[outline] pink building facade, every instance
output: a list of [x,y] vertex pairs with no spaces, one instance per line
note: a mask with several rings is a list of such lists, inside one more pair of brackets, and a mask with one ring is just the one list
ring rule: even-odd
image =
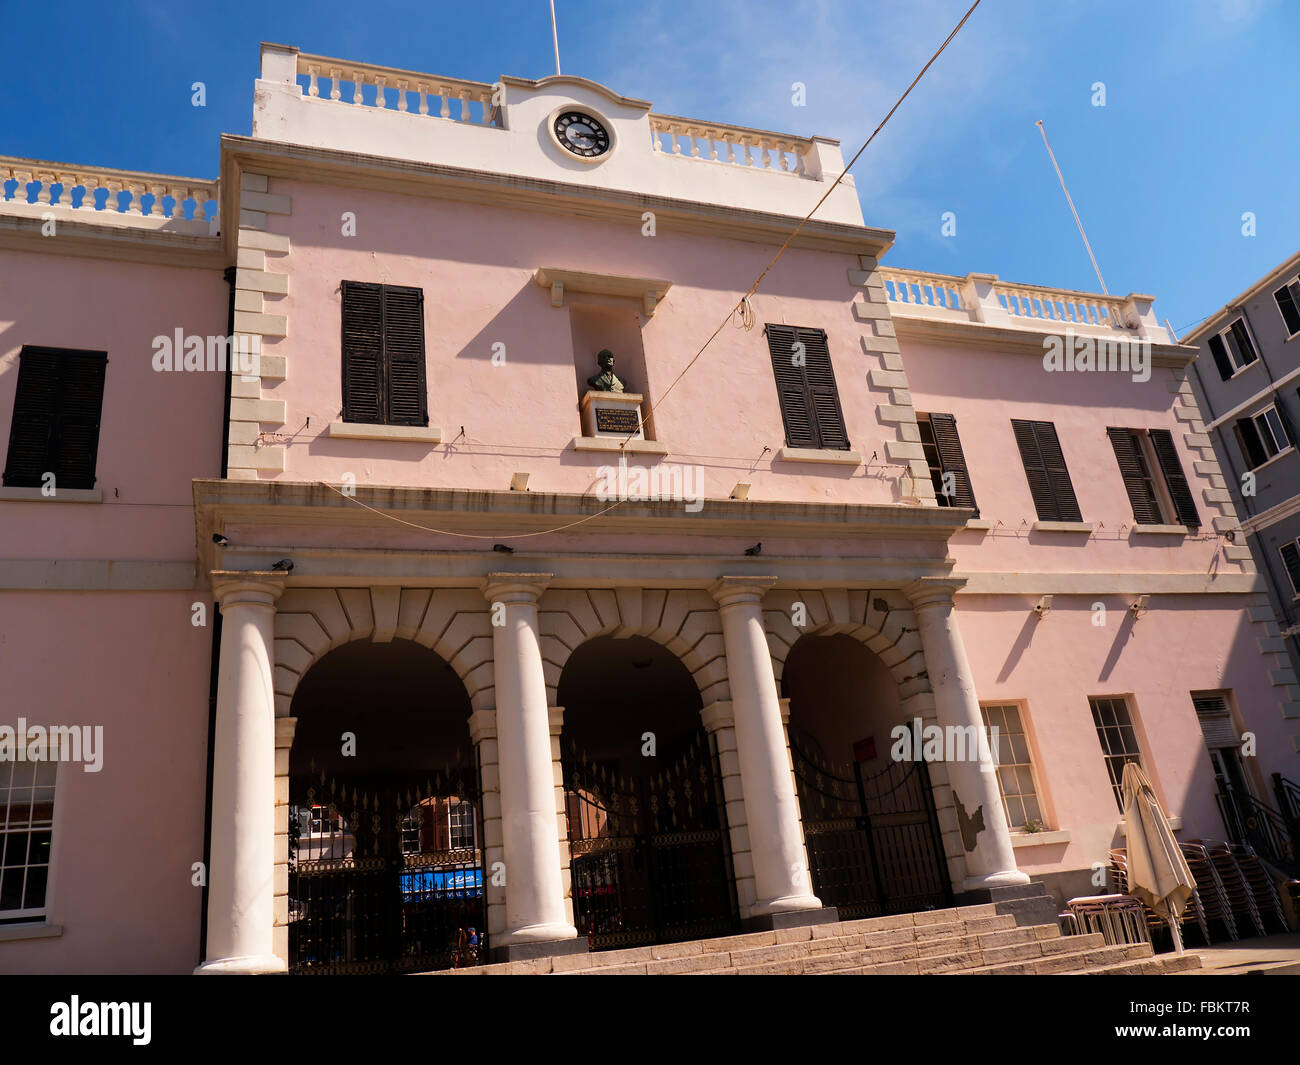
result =
[[[1223,838],[1222,782],[1264,800],[1272,773],[1298,777],[1300,694],[1186,378],[1195,350],[1172,342],[1143,295],[1115,298],[891,269],[891,232],[864,224],[851,176],[843,179],[750,296],[740,299],[844,167],[838,143],[672,117],[578,77],[466,83],[263,45],[251,136],[224,136],[219,183],[1,158],[0,430],[10,441],[1,503],[0,660],[8,697],[0,725],[102,726],[102,766],[72,760],[66,735],[57,764],[11,763],[0,910],[0,972],[414,971],[465,962],[475,928],[480,959],[599,949],[1009,896],[1097,894],[1096,871],[1124,838],[1114,785],[1126,760],[1140,759],[1184,838]],[[1054,368],[1053,341],[1091,343],[1115,369]],[[204,361],[224,337],[257,356],[230,367]],[[609,349],[620,390],[587,384]],[[935,736],[930,760],[903,756]]]

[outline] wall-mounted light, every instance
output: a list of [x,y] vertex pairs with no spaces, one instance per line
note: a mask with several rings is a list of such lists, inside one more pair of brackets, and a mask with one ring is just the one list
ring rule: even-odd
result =
[[1140,618],[1146,610],[1149,598],[1145,593],[1137,597],[1130,605],[1129,609],[1133,614],[1135,618]]
[[746,500],[751,486],[749,483],[739,482],[733,487],[730,498],[734,500]]
[[1040,619],[1044,616],[1051,610],[1053,599],[1052,594],[1043,595],[1034,607],[1034,611]]
[[530,476],[530,472],[516,472],[512,474],[510,485],[510,491],[527,491],[527,488]]

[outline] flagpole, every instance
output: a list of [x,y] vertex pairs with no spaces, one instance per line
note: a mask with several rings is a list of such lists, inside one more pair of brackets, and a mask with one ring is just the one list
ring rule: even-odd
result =
[[561,73],[556,22],[555,7],[554,0],[550,0],[550,11],[555,58],[556,72],[557,77]]

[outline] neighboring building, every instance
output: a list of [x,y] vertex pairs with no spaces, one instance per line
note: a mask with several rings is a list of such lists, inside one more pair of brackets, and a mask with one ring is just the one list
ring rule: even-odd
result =
[[[893,234],[865,225],[851,179],[840,183],[737,315],[737,301],[844,167],[837,143],[674,117],[575,76],[468,83],[263,45],[251,137],[223,136],[219,184],[0,158],[10,199],[0,203],[0,429],[10,447],[0,505],[0,657],[7,723],[103,725],[102,772],[18,763],[1,780],[0,971],[362,971],[437,968],[467,957],[471,926],[495,955],[688,939],[776,921],[925,909],[1038,880],[1059,900],[1096,891],[1091,872],[1123,838],[1116,791],[1125,761],[1139,759],[1186,838],[1223,836],[1205,717],[1236,736],[1250,719],[1259,753],[1239,765],[1250,789],[1297,770],[1295,681],[1247,548],[1224,540],[1238,525],[1187,381],[1194,349],[1170,342],[1146,296],[1108,297],[881,267]],[[221,371],[156,370],[170,346],[192,362],[227,333],[259,342],[258,360]],[[1126,371],[1046,371],[1043,352],[1082,338],[1140,360]],[[132,192],[131,211],[72,205],[70,188]],[[601,390],[603,348],[625,390]]]

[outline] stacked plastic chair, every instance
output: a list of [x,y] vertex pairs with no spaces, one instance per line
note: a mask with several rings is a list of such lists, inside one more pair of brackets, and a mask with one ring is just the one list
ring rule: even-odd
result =
[[1239,937],[1234,911],[1216,868],[1204,846],[1199,842],[1182,842],[1180,846],[1195,880],[1207,921],[1218,921],[1222,923],[1231,940],[1236,941]]
[[[1194,890],[1179,920],[1180,930],[1194,920],[1197,924],[1205,944],[1209,945],[1211,941],[1206,915],[1198,890]],[[1117,891],[1128,894],[1127,853],[1125,847],[1110,850],[1110,871]],[[1158,915],[1150,907],[1143,904],[1150,936],[1158,929],[1167,929],[1167,922]]]

